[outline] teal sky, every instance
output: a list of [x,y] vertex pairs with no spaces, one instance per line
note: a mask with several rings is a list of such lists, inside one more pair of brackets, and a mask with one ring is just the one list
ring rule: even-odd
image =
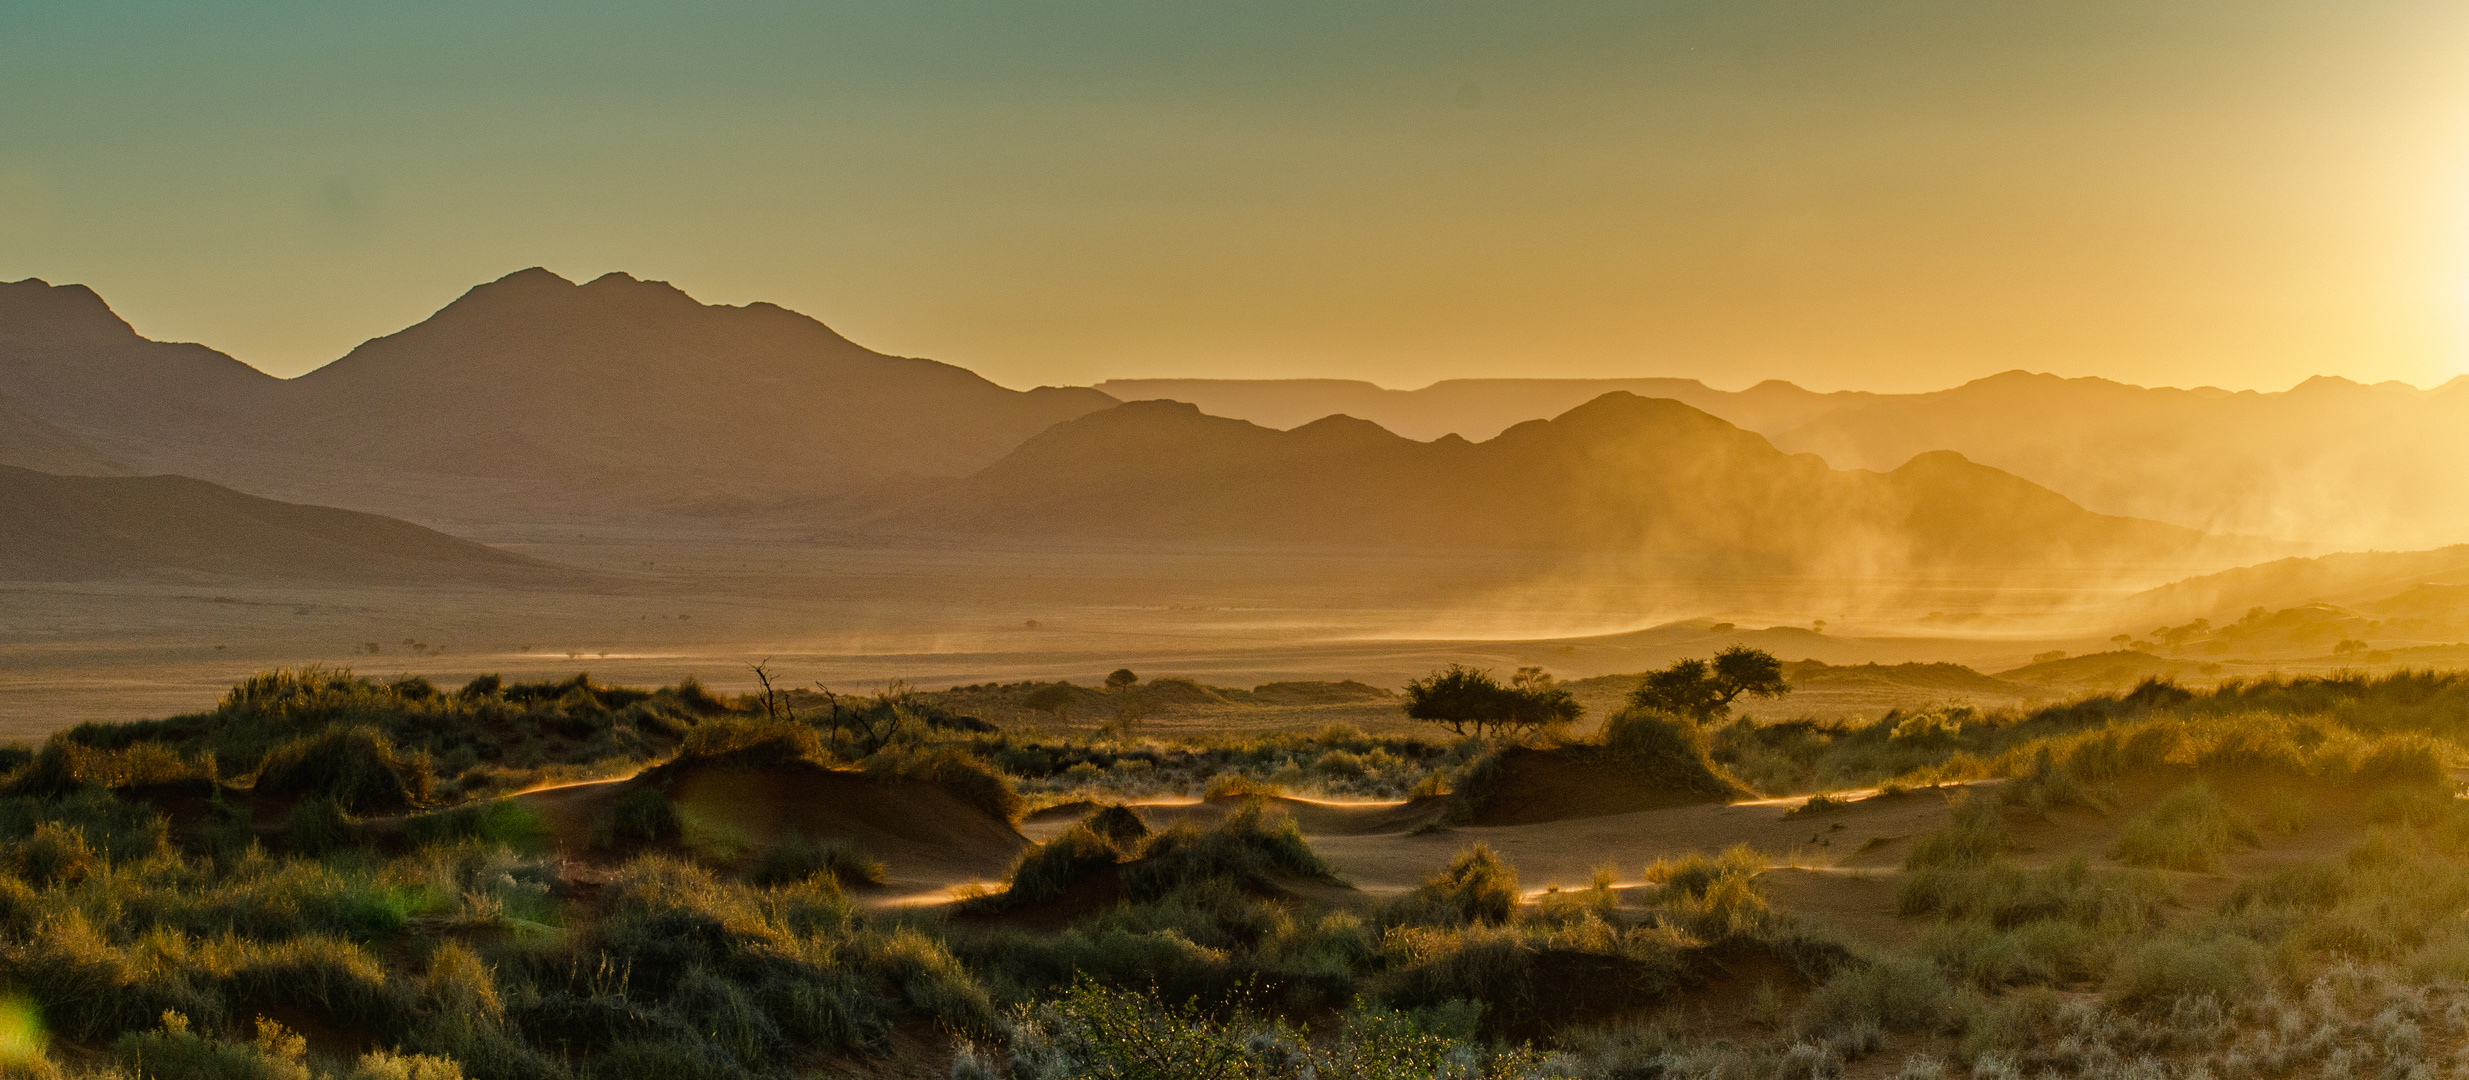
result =
[[1465,375],[1684,375],[1732,386],[1778,376],[1822,388],[1926,389],[2016,366],[2166,384],[2280,388],[2316,373],[2432,384],[2469,368],[2469,5],[2453,0],[1877,0],[1873,2],[1161,3],[60,3],[11,0],[0,16],[0,273],[92,284],[149,337],[203,341],[277,374],[297,374],[424,316],[472,284],[536,263],[581,280],[612,269],[672,281],[708,302],[772,301],[809,313],[875,349],[952,360],[1016,387],[1127,376],[1351,376],[1404,387]]

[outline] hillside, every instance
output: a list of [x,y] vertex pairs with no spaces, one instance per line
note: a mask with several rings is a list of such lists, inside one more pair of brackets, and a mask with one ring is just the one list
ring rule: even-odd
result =
[[40,418],[5,396],[0,396],[0,464],[63,475],[117,475],[127,471],[124,466],[76,436]]
[[889,518],[886,524],[910,530],[1165,540],[1635,551],[1705,560],[1711,566],[1838,573],[1957,564],[2015,565],[2135,562],[2196,557],[2207,541],[2192,530],[2089,513],[2054,493],[1952,454],[1925,454],[1889,473],[1835,471],[1813,456],[1784,454],[1765,440],[1681,403],[1614,392],[1546,421],[1525,422],[1482,444],[1452,437],[1417,443],[1359,419],[1335,416],[1282,432],[1171,402],[1137,402],[1058,425],[969,479]]
[[2127,623],[2202,617],[2220,622],[2257,608],[2277,609],[2319,601],[2353,605],[2383,601],[2408,591],[2417,595],[2397,613],[2426,618],[2429,612],[2415,609],[2435,601],[2447,614],[2458,607],[2450,602],[2454,589],[2419,590],[2421,586],[2469,584],[2469,544],[2412,552],[2349,552],[2306,558],[2288,558],[2186,579],[2131,596],[2121,606]]
[[366,583],[464,581],[509,582],[545,578],[561,572],[551,566],[391,518],[339,509],[278,502],[244,494],[203,481],[179,476],[71,477],[0,465],[0,503],[10,510],[0,517],[0,578],[16,580],[78,580],[153,577],[266,579]]
[[1088,388],[1012,391],[950,364],[873,353],[807,317],[770,304],[706,305],[667,285],[611,273],[582,286],[535,268],[477,287],[414,327],[365,343],[340,360],[294,380],[274,380],[212,350],[144,340],[86,288],[27,281],[0,287],[0,388],[44,419],[149,469],[203,476],[260,493],[425,514],[438,505],[495,502],[492,514],[609,510],[617,497],[633,508],[671,509],[773,503],[843,493],[903,477],[959,476],[983,467],[1046,426],[1114,403]]

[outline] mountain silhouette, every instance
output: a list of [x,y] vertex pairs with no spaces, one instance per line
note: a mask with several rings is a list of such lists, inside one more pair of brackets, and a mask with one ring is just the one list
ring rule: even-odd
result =
[[345,583],[504,583],[543,580],[565,573],[556,567],[384,516],[262,499],[192,478],[166,475],[127,477],[61,476],[0,465],[0,540],[0,578],[19,580],[77,580],[131,578],[226,578]]
[[1629,551],[1708,559],[1745,567],[1841,572],[1934,566],[2141,563],[2189,558],[2217,543],[2190,529],[2091,513],[2053,492],[1951,453],[1925,453],[1889,472],[1837,471],[1813,455],[1786,455],[1763,438],[1679,402],[1614,391],[1549,420],[1524,422],[1481,444],[1450,436],[1428,442],[1411,441],[1363,420],[1336,415],[1286,431],[1206,414],[1187,402],[1139,401],[1056,425],[992,466],[886,519],[886,526],[921,531],[1311,544],[1365,544]]
[[199,475],[253,491],[352,505],[431,509],[448,504],[501,517],[543,507],[590,513],[743,501],[754,505],[852,491],[904,477],[960,476],[988,464],[1050,424],[1114,404],[1090,388],[1010,390],[947,363],[879,354],[848,341],[818,321],[770,304],[707,306],[668,285],[611,273],[582,286],[535,268],[474,288],[428,319],[296,379],[277,381],[209,349],[147,341],[86,289],[27,281],[0,287],[0,388],[52,423],[143,468]]
[[1849,391],[1820,393],[1773,379],[1740,391],[1718,391],[1690,378],[1593,379],[1476,378],[1444,380],[1416,390],[1391,390],[1368,382],[1332,379],[1119,379],[1098,383],[1097,388],[1123,400],[1167,399],[1195,404],[1208,414],[1241,419],[1276,428],[1290,428],[1325,415],[1343,414],[1367,419],[1408,438],[1427,441],[1448,434],[1484,441],[1522,421],[1555,416],[1611,391],[1676,400],[1748,430],[1766,433],[1790,430],[1849,405],[1879,399],[1881,395]]

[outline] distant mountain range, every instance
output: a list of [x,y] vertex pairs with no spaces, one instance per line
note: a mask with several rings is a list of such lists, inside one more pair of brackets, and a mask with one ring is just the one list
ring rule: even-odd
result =
[[[275,379],[205,346],[145,340],[88,288],[30,280],[0,286],[0,462],[63,475],[179,473],[267,497],[379,512],[464,531],[525,522],[705,516],[717,521],[792,521],[843,530],[1674,552],[1753,564],[1827,567],[2205,561],[2242,548],[2198,533],[2341,539],[2469,531],[2468,454],[2441,452],[2469,432],[2469,383],[2425,393],[2320,380],[2282,395],[2162,390],[2013,373],[1930,395],[1820,394],[1775,381],[1728,393],[1685,380],[1462,380],[1404,393],[1352,382],[1148,381],[1014,391],[947,363],[873,353],[810,318],[772,305],[708,306],[667,285],[612,273],[580,285],[535,268],[474,288],[427,319],[296,379]],[[1120,404],[1117,394],[1201,399],[1199,408]]]
[[536,268],[475,288],[419,325],[364,344],[340,360],[293,380],[276,380],[206,347],[144,340],[87,288],[26,281],[0,286],[0,392],[48,424],[135,470],[192,474],[258,492],[430,517],[723,509],[844,493],[906,478],[963,475],[992,462],[1050,424],[1116,403],[1090,388],[1009,390],[947,363],[878,354],[847,341],[817,321],[772,305],[705,306],[666,284],[611,274],[580,286]]
[[1409,392],[1338,380],[1115,380],[1098,386],[1119,398],[1163,397],[1192,402],[1211,413],[1283,428],[1338,411],[1366,418],[1407,436],[1428,439],[1454,432],[1474,440],[1616,390],[1675,399],[1764,436],[1786,451],[1816,453],[1838,468],[1895,469],[1922,452],[1949,450],[2060,492],[2099,512],[2159,520],[2218,533],[2280,537],[2332,546],[2425,546],[2469,540],[2469,377],[2430,390],[2319,377],[2282,393],[2138,387],[2095,378],[2068,379],[2015,371],[1924,394],[1819,393],[1771,380],[1737,393],[1713,390],[1692,380],[1451,380]]
[[1548,420],[1522,423],[1481,444],[1454,436],[1418,443],[1359,418],[1330,417],[1286,431],[1205,414],[1187,402],[1135,402],[1058,424],[984,470],[884,519],[887,527],[919,532],[1133,538],[1193,542],[1420,545],[1640,552],[1688,558],[1710,568],[1767,572],[1861,573],[1949,565],[2141,564],[2234,556],[2233,543],[2174,526],[2094,514],[2043,488],[1947,452],[1922,454],[1891,472],[1837,471],[1815,456],[1786,454],[1761,437],[1679,402],[1614,391]]
[[0,579],[53,581],[136,578],[227,579],[368,584],[457,582],[499,584],[550,581],[569,571],[391,518],[371,514],[262,499],[192,478],[173,476],[113,477],[59,476],[0,464]]

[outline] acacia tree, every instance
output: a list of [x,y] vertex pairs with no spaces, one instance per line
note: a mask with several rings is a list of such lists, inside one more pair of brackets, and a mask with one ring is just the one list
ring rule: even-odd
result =
[[1670,713],[1705,723],[1728,717],[1735,701],[1742,696],[1780,697],[1790,691],[1777,658],[1763,650],[1736,645],[1718,652],[1711,660],[1689,658],[1647,675],[1630,697],[1632,706]]
[[1454,664],[1423,679],[1412,681],[1405,688],[1404,710],[1410,718],[1449,725],[1454,733],[1465,734],[1470,726],[1478,737],[1489,729],[1534,729],[1574,721],[1583,711],[1570,692],[1553,684],[1551,677],[1538,668],[1522,668],[1505,687],[1487,671]]
[[1148,713],[1148,704],[1136,688],[1140,678],[1128,668],[1117,670],[1107,675],[1103,683],[1113,695],[1116,715],[1114,725],[1116,731],[1128,735],[1139,720]]

